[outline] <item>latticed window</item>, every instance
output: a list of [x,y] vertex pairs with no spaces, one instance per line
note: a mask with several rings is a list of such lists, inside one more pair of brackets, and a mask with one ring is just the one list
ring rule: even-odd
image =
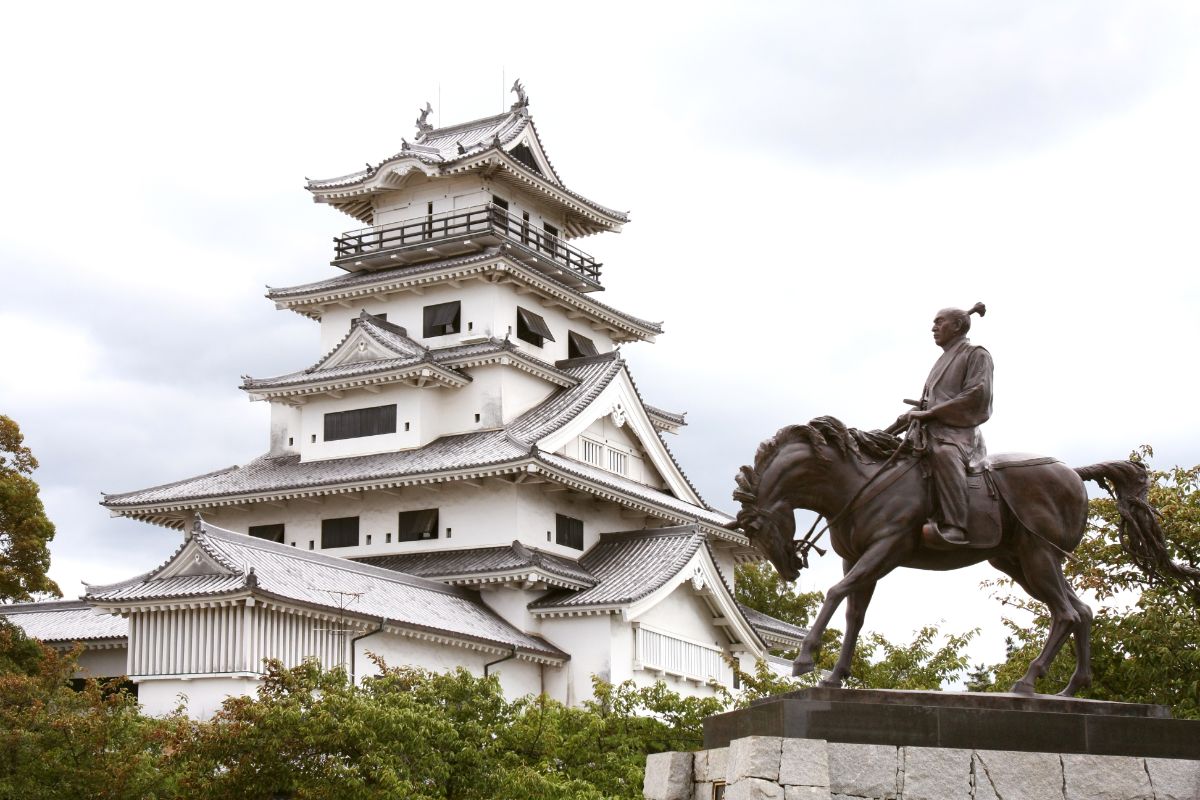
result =
[[324,441],[331,441],[392,433],[396,433],[397,405],[391,405],[371,407],[341,412],[328,413],[324,415]]
[[627,471],[628,457],[626,453],[610,449],[608,455],[608,469],[615,473],[624,475]]
[[582,460],[586,463],[600,467],[604,467],[604,451],[605,449],[603,445],[585,438],[582,441]]
[[583,521],[560,514],[556,514],[556,544],[582,550],[584,545],[583,528]]

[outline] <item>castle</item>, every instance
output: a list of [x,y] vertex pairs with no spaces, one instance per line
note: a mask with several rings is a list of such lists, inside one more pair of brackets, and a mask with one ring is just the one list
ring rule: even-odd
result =
[[321,352],[313,364],[273,377],[243,377],[242,390],[271,409],[269,451],[247,464],[132,492],[105,495],[102,504],[113,513],[183,532],[183,544],[165,564],[122,583],[89,587],[82,600],[7,606],[3,613],[31,634],[58,646],[83,643],[82,668],[94,675],[128,674],[147,713],[165,713],[185,694],[190,714],[206,717],[228,695],[252,691],[269,656],[291,666],[313,656],[326,666],[345,665],[358,680],[375,669],[368,652],[390,663],[497,675],[508,696],[542,693],[571,704],[591,696],[591,677],[648,684],[660,679],[681,693],[703,695],[734,684],[730,657],[748,669],[772,647],[796,646],[804,631],[737,604],[732,593],[735,565],[760,558],[726,514],[706,505],[670,452],[663,435],[684,427],[684,415],[646,404],[617,346],[655,339],[662,327],[599,301],[603,266],[572,242],[583,236],[620,230],[629,218],[566,187],[549,160],[521,87],[507,113],[436,129],[422,112],[413,141],[379,163],[345,176],[307,182],[312,197],[368,226],[335,237],[332,277],[267,292],[277,308],[301,314],[320,326]]

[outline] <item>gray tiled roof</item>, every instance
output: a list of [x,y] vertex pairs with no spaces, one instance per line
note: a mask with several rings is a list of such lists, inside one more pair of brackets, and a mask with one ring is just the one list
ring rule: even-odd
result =
[[[317,363],[302,371],[264,379],[245,378],[241,388],[252,391],[322,383],[434,365],[465,382],[471,380],[469,376],[439,364],[432,351],[407,336],[405,329],[363,311],[355,321],[356,323],[335,347]],[[356,331],[360,331],[380,346],[389,357],[343,363],[330,367],[322,366],[345,347]]]
[[654,504],[668,507],[682,515],[698,519],[716,526],[724,526],[734,518],[717,510],[695,505],[668,493],[616,474],[557,454],[538,453],[537,460],[563,471],[612,488]]
[[[203,524],[191,533],[191,538],[165,565],[143,576],[115,585],[89,587],[87,600],[101,605],[118,607],[134,602],[239,593],[247,591],[344,613],[350,616],[386,619],[387,624],[440,633],[554,659],[566,658],[562,652],[540,639],[523,633],[488,609],[475,593],[433,581],[336,557],[273,543]],[[232,574],[158,577],[193,542]],[[343,604],[344,592],[359,595],[348,604]]]
[[602,355],[557,362],[563,372],[579,381],[578,385],[556,393],[512,422],[507,428],[512,435],[529,444],[533,444],[566,424],[580,413],[603,391],[624,365],[617,353],[613,351]]
[[783,640],[789,643],[799,643],[808,633],[807,629],[788,623],[742,604],[738,602],[738,607],[747,620],[764,639]]
[[439,579],[451,579],[462,576],[501,575],[538,571],[557,577],[576,586],[590,587],[597,583],[597,578],[573,560],[515,543],[505,546],[421,553],[414,553],[362,558],[359,561],[377,566],[423,577]]
[[[484,262],[502,255],[499,247],[489,247],[474,255],[425,262],[416,265],[395,267],[384,270],[351,273],[320,281],[288,287],[269,287],[266,295],[270,300],[282,301],[314,294],[337,293],[353,289],[364,290],[399,280],[405,280],[423,274]],[[663,331],[661,324],[642,319],[601,302],[590,296],[584,297],[574,289],[549,275],[538,273],[537,278],[578,299],[583,303],[592,305],[611,316],[624,321],[637,328],[645,329],[657,334]]]
[[114,508],[277,491],[285,491],[380,480],[389,478],[498,465],[519,460],[528,455],[528,450],[515,442],[501,430],[472,433],[443,437],[422,448],[369,455],[305,462],[297,455],[259,457],[247,464],[157,487],[125,493],[104,495],[104,505]]
[[127,619],[106,614],[98,614],[84,601],[72,600],[19,604],[0,606],[0,615],[23,629],[26,634],[46,642],[65,643],[103,640],[126,639],[128,632]]
[[645,530],[620,533],[601,534],[599,542],[582,556],[579,563],[600,581],[596,586],[580,591],[565,590],[553,592],[530,604],[530,610],[616,606],[631,603],[651,594],[677,574],[700,547],[706,546],[704,534],[692,525],[656,530]]
[[[529,127],[544,155],[546,150],[527,109],[522,108],[501,114],[434,130],[418,135],[413,144],[373,166],[336,178],[308,181],[307,188],[314,193],[337,190],[353,186],[376,175],[385,166],[397,160],[412,159],[443,168],[452,167],[458,163],[481,155],[498,148],[503,152]],[[628,215],[603,206],[566,187],[547,157],[550,173],[543,176],[520,163],[517,168],[544,179],[563,192],[600,213],[623,222],[628,221]]]

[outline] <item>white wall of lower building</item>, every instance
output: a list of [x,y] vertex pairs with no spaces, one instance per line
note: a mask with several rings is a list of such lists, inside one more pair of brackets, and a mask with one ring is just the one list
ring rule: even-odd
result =
[[[219,527],[247,534],[251,526],[284,523],[285,543],[305,550],[321,548],[321,520],[357,516],[359,520],[359,546],[328,549],[329,554],[352,558],[440,550],[508,545],[515,540],[540,549],[574,559],[582,552],[556,543],[556,514],[563,514],[584,521],[584,549],[594,546],[602,532],[640,529],[649,521],[641,515],[628,516],[615,504],[599,501],[572,491],[547,491],[556,485],[530,483],[517,485],[497,479],[485,479],[476,486],[458,482],[327,497],[205,510],[205,519]],[[439,536],[435,541],[397,542],[398,512],[438,508],[439,512]],[[661,523],[649,519],[651,526]]]
[[210,718],[220,707],[227,697],[253,694],[261,682],[257,677],[210,676],[185,679],[171,677],[163,678],[143,678],[137,681],[138,697],[144,713],[154,716],[161,716],[171,713],[182,703],[188,716],[202,720]]
[[78,660],[78,669],[73,677],[78,678],[113,678],[122,676],[127,674],[127,650],[125,646],[100,649],[89,648],[80,653]]

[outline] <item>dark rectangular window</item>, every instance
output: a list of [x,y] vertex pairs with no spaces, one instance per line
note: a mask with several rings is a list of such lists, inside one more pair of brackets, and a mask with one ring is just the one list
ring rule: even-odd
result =
[[492,200],[493,205],[504,211],[508,211],[510,206],[508,201],[502,198],[493,195]]
[[526,309],[517,307],[517,334],[518,338],[539,347],[543,346],[545,340],[556,341],[542,316]]
[[339,412],[328,413],[324,415],[324,440],[330,441],[393,433],[396,433],[397,406],[393,404]]
[[583,521],[565,515],[556,514],[556,543],[579,550],[583,550]]
[[557,238],[559,234],[559,231],[557,227],[548,223],[543,223],[543,227],[546,234],[550,237]]
[[357,546],[359,542],[359,517],[353,517],[326,519],[322,520],[321,545],[323,549],[332,548]]
[[423,307],[423,336],[427,338],[432,337],[458,333],[461,327],[460,301],[454,301]]
[[274,524],[250,526],[247,533],[252,537],[258,538],[273,542],[284,543],[284,537],[285,525],[281,523],[279,524]]
[[575,358],[598,355],[598,352],[592,339],[584,336],[573,331],[568,332],[568,358]]
[[397,541],[418,541],[438,539],[438,508],[420,510],[399,512]]

